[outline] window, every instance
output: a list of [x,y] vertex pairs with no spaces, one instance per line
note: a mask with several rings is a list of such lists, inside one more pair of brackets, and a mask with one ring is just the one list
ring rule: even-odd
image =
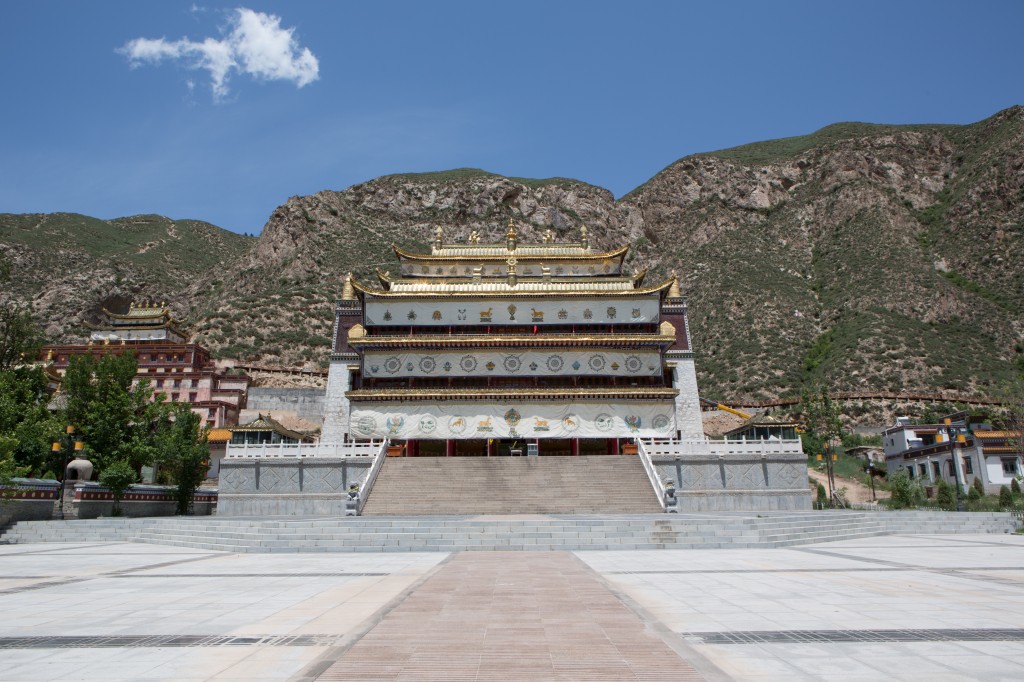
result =
[[966,457],[963,461],[965,474],[969,475],[973,474],[973,457]]
[[1014,476],[1018,473],[1017,468],[1017,458],[1003,458],[1002,461],[1002,468],[1004,474]]
[[908,465],[907,468],[908,478],[913,479],[914,477],[914,470],[913,465]]
[[174,388],[179,389],[177,388],[181,388],[181,380],[179,379],[175,379],[173,383]]
[[191,402],[195,402],[197,398],[197,393],[193,392],[189,393],[189,401]]
[[923,478],[927,477],[927,467],[925,463],[918,463],[918,470],[921,477]]
[[948,475],[955,478],[955,468],[953,459],[947,460]]
[[[942,479],[941,468],[941,464],[937,461],[932,461],[933,479]],[[952,474],[952,460],[950,460],[950,474]]]
[[158,388],[162,388],[164,383],[162,379],[157,379],[155,383],[157,389]]

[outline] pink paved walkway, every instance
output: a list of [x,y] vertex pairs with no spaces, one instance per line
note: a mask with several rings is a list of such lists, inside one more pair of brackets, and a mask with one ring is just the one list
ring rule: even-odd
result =
[[360,680],[702,680],[701,676],[624,605],[583,563],[567,552],[465,552],[455,555],[390,612],[319,677],[320,681]]

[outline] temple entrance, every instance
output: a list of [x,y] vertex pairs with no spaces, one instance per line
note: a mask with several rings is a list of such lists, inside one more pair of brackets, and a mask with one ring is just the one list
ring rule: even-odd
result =
[[629,439],[607,438],[591,438],[587,439],[478,439],[452,440],[431,440],[425,439],[402,441],[392,440],[393,454],[397,456],[416,457],[490,457],[529,456],[531,447],[536,446],[538,455],[543,456],[582,456],[635,454],[635,451],[623,453],[624,447],[630,443]]

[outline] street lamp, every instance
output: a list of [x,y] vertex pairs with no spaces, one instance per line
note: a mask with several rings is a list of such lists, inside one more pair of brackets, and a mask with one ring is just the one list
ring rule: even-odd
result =
[[961,465],[957,446],[959,435],[956,433],[960,430],[951,425],[946,427],[946,436],[950,445],[951,459],[954,471],[954,475],[956,488],[956,504],[958,512],[964,512],[963,487],[961,483]]
[[59,441],[52,442],[52,452],[63,452],[63,464],[59,500],[60,519],[65,520],[63,501],[68,464],[69,457],[72,451],[78,452],[82,450],[84,446],[83,442],[74,440],[74,427],[70,425],[66,426],[65,443],[63,449]]

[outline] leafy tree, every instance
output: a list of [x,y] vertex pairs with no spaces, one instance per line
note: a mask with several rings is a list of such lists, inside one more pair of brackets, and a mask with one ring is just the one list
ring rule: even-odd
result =
[[[982,499],[983,495],[978,489],[978,488],[972,485],[968,490],[968,502],[976,503]],[[977,479],[974,480],[977,481]]]
[[73,356],[64,377],[63,389],[67,397],[67,418],[76,428],[86,446],[89,457],[100,471],[115,461],[126,460],[136,472],[152,461],[154,452],[150,437],[161,406],[150,402],[152,393],[147,381],[141,381],[133,387],[137,366],[134,354],[125,353],[121,355],[107,354],[98,358],[90,356]]
[[205,478],[208,469],[209,449],[206,438],[206,434],[201,428],[201,418],[186,405],[179,403],[171,403],[162,406],[162,415],[154,436],[156,460],[171,477],[176,486],[177,513],[182,515],[190,513],[193,496]]
[[0,436],[12,438],[15,442],[12,452],[15,463],[28,468],[28,474],[39,476],[58,467],[58,458],[50,449],[52,443],[62,435],[62,422],[46,408],[49,398],[46,378],[41,369],[32,367],[18,367],[0,372]]
[[0,371],[9,369],[21,363],[26,359],[30,360],[34,359],[43,344],[43,336],[28,310],[15,303],[5,303],[0,309]]
[[808,444],[817,445],[821,448],[818,452],[824,452],[825,456],[830,495],[834,494],[836,487],[832,462],[828,447],[834,441],[840,440],[842,436],[842,427],[838,404],[831,400],[825,387],[818,385],[807,385],[802,390],[800,407],[807,433],[804,437]]
[[974,477],[972,484],[972,488],[976,490],[979,496],[979,498],[985,496],[985,490],[984,485],[978,477]]
[[138,477],[136,472],[127,460],[118,460],[108,464],[99,475],[99,483],[110,491],[114,499],[113,516],[121,516],[121,511],[120,503],[129,487],[137,481]]
[[4,436],[0,436],[0,500],[6,499],[11,491],[9,487],[13,478],[26,475],[27,468],[18,466],[15,461],[13,452],[17,442],[14,438]]

